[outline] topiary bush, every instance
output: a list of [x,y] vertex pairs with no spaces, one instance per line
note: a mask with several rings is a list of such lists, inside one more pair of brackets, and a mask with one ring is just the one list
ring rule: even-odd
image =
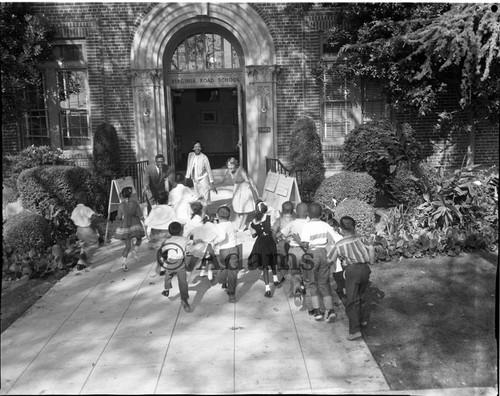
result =
[[48,221],[40,214],[29,211],[23,211],[5,222],[4,225],[3,234],[4,242],[17,249],[29,250],[30,249],[41,250],[51,246],[54,241]]
[[419,144],[413,136],[413,128],[408,124],[403,124],[397,127],[386,120],[376,120],[358,126],[349,133],[342,147],[339,159],[342,163],[344,170],[362,172],[366,172],[372,176],[381,188],[385,188],[385,181],[395,169],[399,162],[407,162],[412,166],[423,158]]
[[93,161],[94,171],[93,175],[94,179],[96,197],[95,206],[96,211],[101,214],[107,215],[107,210],[108,204],[107,199],[109,192],[111,181],[118,178],[121,172],[121,165],[119,139],[116,130],[112,125],[105,123],[101,123],[95,130],[93,142]]
[[314,201],[324,204],[330,207],[334,207],[333,198],[339,203],[347,198],[356,198],[373,205],[377,195],[377,190],[375,186],[376,182],[371,176],[364,172],[355,172],[343,171],[325,179],[318,188],[314,196]]
[[17,189],[17,179],[23,170],[45,165],[74,165],[74,161],[65,157],[64,159],[62,150],[52,148],[48,146],[36,146],[32,145],[15,154],[9,154],[3,157],[3,184],[13,190],[11,195],[8,197],[9,202],[15,202],[19,197],[19,193]]
[[373,207],[367,203],[358,199],[349,198],[339,204],[335,209],[335,218],[338,222],[344,216],[351,216],[356,222],[356,232],[359,237],[368,237],[375,233],[375,213]]
[[302,176],[298,186],[302,200],[306,202],[312,201],[315,191],[321,184],[324,179],[325,169],[321,141],[316,129],[314,121],[309,117],[302,117],[297,120],[292,127],[291,139],[287,159],[291,171],[302,171]]
[[88,170],[77,166],[45,166],[25,170],[19,175],[17,186],[20,194],[23,207],[39,214],[46,218],[51,226],[54,238],[58,240],[65,239],[77,230],[70,218],[72,210],[76,207],[76,202],[73,195],[75,191],[81,191],[87,195],[89,202],[93,202],[95,199],[93,187],[92,176]]

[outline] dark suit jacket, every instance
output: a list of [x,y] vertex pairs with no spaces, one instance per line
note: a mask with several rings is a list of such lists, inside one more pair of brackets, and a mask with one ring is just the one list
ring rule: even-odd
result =
[[155,204],[156,203],[161,192],[167,191],[165,182],[169,179],[169,190],[171,187],[170,182],[173,172],[171,168],[166,164],[162,165],[160,176],[158,173],[156,164],[151,164],[146,167],[144,174],[144,191],[149,201],[153,200]]

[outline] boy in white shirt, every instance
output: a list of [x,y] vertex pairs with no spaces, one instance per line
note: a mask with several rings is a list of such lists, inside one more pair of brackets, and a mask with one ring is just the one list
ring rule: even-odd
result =
[[223,289],[225,288],[228,295],[230,304],[236,302],[235,294],[236,290],[239,261],[239,253],[237,243],[236,233],[232,224],[230,221],[231,212],[228,206],[220,206],[217,212],[217,215],[219,219],[219,223],[216,225],[218,236],[214,241],[219,251],[218,260],[221,270],[219,274],[219,283],[221,283]]
[[333,245],[342,238],[330,225],[320,219],[322,213],[322,209],[319,203],[314,202],[309,205],[309,222],[304,225],[302,232],[300,236],[302,245],[307,251],[302,261],[304,277],[304,281],[307,295],[311,297],[314,319],[319,320],[323,319],[323,314],[320,310],[320,303],[319,296],[322,296],[326,312],[324,316],[327,322],[332,322],[336,316],[333,306],[333,301],[330,283],[330,265],[327,259],[327,248]]
[[93,227],[92,222],[98,219],[97,215],[90,207],[86,206],[87,199],[84,193],[79,191],[75,193],[74,197],[77,203],[77,205],[72,212],[71,219],[77,228],[76,234],[81,244],[81,250],[79,259],[76,268],[78,270],[82,270],[91,264],[90,260],[97,249],[99,245],[99,234]]

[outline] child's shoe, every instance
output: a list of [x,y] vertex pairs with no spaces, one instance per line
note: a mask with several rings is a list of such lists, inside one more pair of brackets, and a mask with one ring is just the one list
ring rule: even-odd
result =
[[189,304],[187,300],[186,299],[182,299],[181,302],[181,304],[183,308],[185,311],[186,312],[191,312],[191,309]]
[[269,290],[265,292],[264,296],[269,298],[272,297],[271,292],[270,290]]
[[313,309],[311,310],[310,311],[309,309],[308,314],[312,316],[313,315],[315,314],[315,310]]
[[121,267],[124,272],[128,271],[127,260],[127,258],[125,257],[121,257],[120,263],[121,265]]
[[302,306],[303,297],[301,292],[298,289],[295,293],[294,298],[294,302],[295,306],[299,307]]
[[353,334],[349,334],[347,337],[347,340],[352,341],[354,340],[362,337],[362,333],[361,332],[357,332]]
[[170,296],[169,295],[169,290],[167,289],[165,289],[161,294],[166,297]]
[[333,322],[336,317],[336,315],[333,309],[331,309],[326,312],[325,317],[326,322]]
[[221,287],[223,289],[227,289],[227,284],[225,283],[223,283]]
[[318,309],[313,309],[313,314],[314,320],[318,321],[323,319],[323,313]]
[[206,274],[206,270],[204,269],[203,268],[200,272],[199,276],[202,277],[208,276]]
[[236,301],[235,295],[233,294],[228,294],[229,296],[229,303],[235,303]]

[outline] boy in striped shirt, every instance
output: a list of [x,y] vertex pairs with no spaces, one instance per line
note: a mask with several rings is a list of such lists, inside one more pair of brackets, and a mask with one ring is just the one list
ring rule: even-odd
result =
[[343,238],[335,244],[328,257],[328,262],[333,263],[340,257],[344,270],[345,286],[346,294],[345,309],[349,322],[349,331],[348,340],[353,340],[362,337],[361,327],[367,327],[369,315],[367,299],[366,299],[371,271],[368,264],[373,264],[375,260],[374,245],[366,246],[361,239],[355,235],[355,220],[348,216],[345,216],[340,219],[340,232]]

